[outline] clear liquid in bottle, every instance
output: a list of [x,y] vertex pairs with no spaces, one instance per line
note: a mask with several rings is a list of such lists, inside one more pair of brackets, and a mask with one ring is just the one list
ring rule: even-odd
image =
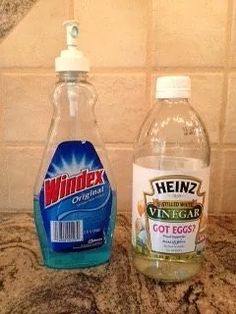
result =
[[134,265],[139,271],[152,278],[167,282],[183,281],[193,276],[200,270],[203,256],[203,251],[206,239],[207,210],[208,204],[209,176],[210,152],[208,136],[203,123],[198,115],[189,103],[190,91],[190,81],[188,77],[179,76],[177,77],[161,77],[157,80],[156,93],[156,103],[144,122],[135,143],[135,157],[133,167],[133,194],[132,217],[132,240]]

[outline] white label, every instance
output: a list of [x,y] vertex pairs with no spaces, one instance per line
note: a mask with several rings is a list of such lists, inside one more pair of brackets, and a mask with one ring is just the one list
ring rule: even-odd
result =
[[208,193],[209,187],[209,168],[191,172],[183,170],[167,171],[156,170],[139,166],[135,164],[133,166],[133,195],[132,218],[132,242],[134,247],[138,252],[146,254],[150,252],[165,254],[201,253],[203,249],[206,237],[205,232],[207,220]]
[[199,221],[192,222],[178,223],[172,223],[156,221],[150,219],[149,221],[150,227],[150,231],[152,250],[157,252],[164,253],[182,253],[193,252],[195,249],[195,240],[199,225]]

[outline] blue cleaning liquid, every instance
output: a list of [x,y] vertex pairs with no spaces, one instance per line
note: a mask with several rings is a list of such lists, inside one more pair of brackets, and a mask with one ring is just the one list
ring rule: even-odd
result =
[[40,185],[39,193],[35,193],[34,200],[34,209],[35,221],[45,265],[52,268],[77,268],[88,267],[98,265],[106,262],[110,259],[113,233],[114,229],[116,212],[116,192],[113,190],[106,172],[94,146],[88,141],[73,140],[62,142],[58,145],[52,157],[43,180]]
[[111,257],[111,251],[113,234],[115,225],[116,215],[116,203],[117,201],[116,192],[112,191],[112,206],[110,220],[107,232],[104,243],[102,246],[96,248],[92,248],[84,250],[71,252],[55,252],[48,244],[46,232],[44,227],[41,213],[39,203],[39,197],[37,194],[34,198],[34,217],[38,235],[42,253],[44,263],[47,267],[52,268],[72,269],[75,268],[84,268],[99,265],[105,263],[109,261]]
[[111,256],[112,240],[115,222],[116,210],[116,190],[109,160],[94,114],[94,108],[97,97],[95,89],[91,83],[87,81],[89,66],[87,58],[77,49],[76,39],[79,33],[77,22],[73,21],[65,22],[69,55],[64,52],[55,60],[56,70],[58,74],[58,81],[55,87],[52,98],[54,106],[54,110],[47,141],[35,185],[34,196],[34,216],[43,258],[45,265],[52,268],[65,268],[70,269],[94,266],[108,262]]

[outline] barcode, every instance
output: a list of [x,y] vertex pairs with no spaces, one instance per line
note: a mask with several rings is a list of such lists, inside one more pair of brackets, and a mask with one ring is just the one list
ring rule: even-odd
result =
[[50,221],[51,241],[54,242],[66,242],[83,241],[83,223],[82,219],[77,221]]

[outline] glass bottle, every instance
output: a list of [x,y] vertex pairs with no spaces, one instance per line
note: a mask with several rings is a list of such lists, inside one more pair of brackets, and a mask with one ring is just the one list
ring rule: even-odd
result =
[[203,257],[203,250],[206,238],[209,180],[210,149],[207,131],[201,119],[189,102],[191,87],[190,78],[185,76],[167,76],[157,78],[156,89],[156,102],[144,122],[135,143],[133,173],[132,237],[133,253],[134,264],[137,269],[149,277],[168,282],[183,281],[193,276],[200,270]]

